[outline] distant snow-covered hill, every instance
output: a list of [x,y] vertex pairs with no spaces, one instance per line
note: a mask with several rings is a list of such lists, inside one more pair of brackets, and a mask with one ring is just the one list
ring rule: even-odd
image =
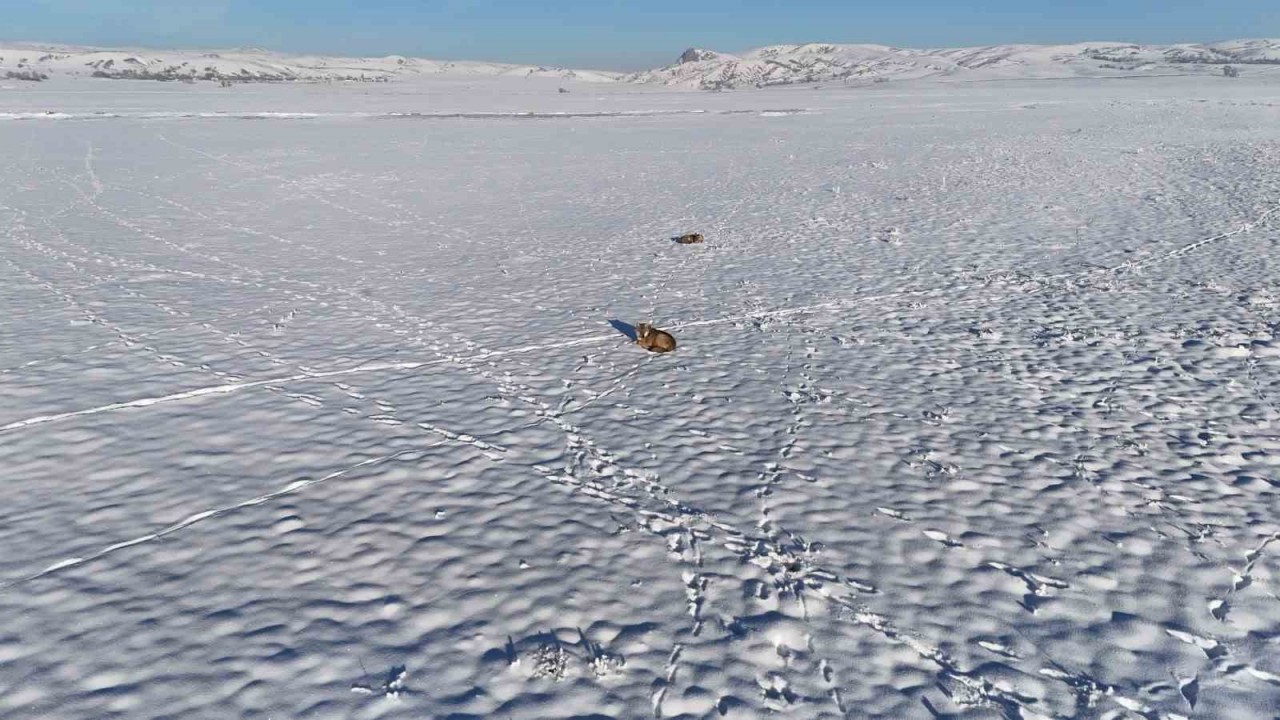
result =
[[481,62],[449,62],[399,56],[361,58],[287,55],[254,48],[212,52],[188,51],[109,49],[10,43],[0,45],[0,77],[76,76],[121,79],[196,80],[254,82],[303,81],[385,81],[401,77],[431,75],[544,77],[588,81],[615,81],[620,73],[575,70],[553,67]]
[[1275,65],[1280,72],[1280,39],[1158,46],[1108,42],[1053,46],[1009,45],[947,49],[913,49],[876,45],[809,44],[768,46],[737,55],[690,48],[671,66],[629,74],[543,66],[464,61],[442,61],[400,56],[357,58],[281,54],[255,48],[211,52],[170,50],[111,49],[0,42],[0,79],[39,79],[58,76],[183,81],[267,82],[302,81],[355,81],[378,82],[422,76],[533,77],[600,82],[626,81],[695,89],[721,89],[853,80],[877,81],[934,77],[971,79],[1093,77],[1158,73],[1219,72],[1222,65],[1260,66]]
[[1235,40],[1211,44],[1186,44],[1163,46],[1139,45],[1109,42],[1054,46],[1008,45],[951,49],[909,49],[875,45],[806,44],[770,46],[735,55],[700,49],[689,49],[671,66],[627,75],[623,80],[680,87],[715,89],[808,83],[852,79],[876,80],[944,76],[1035,78],[1118,75],[1172,71],[1216,71],[1218,65],[1280,65],[1280,39]]

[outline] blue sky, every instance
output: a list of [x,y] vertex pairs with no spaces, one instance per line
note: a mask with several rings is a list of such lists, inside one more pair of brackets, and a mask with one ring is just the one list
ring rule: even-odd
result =
[[732,52],[769,44],[797,42],[869,42],[912,47],[932,47],[1021,42],[1046,43],[1109,40],[1158,43],[1280,36],[1280,0],[987,0],[966,2],[949,0],[167,0],[28,0],[11,2],[0,14],[0,39],[103,45],[136,45],[156,47],[263,47],[276,50],[361,55],[403,54],[446,59],[476,59],[553,64],[606,69],[639,69],[668,63],[687,47],[696,46]]

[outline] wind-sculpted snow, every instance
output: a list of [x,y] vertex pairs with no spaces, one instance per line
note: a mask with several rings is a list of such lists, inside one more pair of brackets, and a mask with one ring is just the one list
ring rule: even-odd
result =
[[[90,80],[4,95],[15,121],[0,126],[0,594],[0,716],[7,718],[1022,718],[1270,718],[1279,714],[1280,420],[1280,84],[1257,77],[879,86],[703,95],[645,88],[503,80],[364,90],[264,85],[222,96],[206,86],[96,93]],[[616,330],[644,320],[675,335],[677,351],[653,356]],[[695,231],[704,244],[671,242]]]

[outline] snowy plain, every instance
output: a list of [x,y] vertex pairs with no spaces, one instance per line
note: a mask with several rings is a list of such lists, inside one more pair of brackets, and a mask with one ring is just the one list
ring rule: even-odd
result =
[[[3,718],[1275,718],[1280,709],[1280,77],[958,82],[916,82],[706,93],[550,80],[432,78],[375,85],[189,85],[65,78],[0,88],[0,692]],[[678,351],[647,355],[610,324],[648,320],[676,334]],[[671,236],[702,231],[705,246],[675,246]]]

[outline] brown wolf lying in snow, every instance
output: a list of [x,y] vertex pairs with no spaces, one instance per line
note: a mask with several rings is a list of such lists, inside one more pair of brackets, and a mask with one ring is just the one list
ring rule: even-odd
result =
[[704,238],[702,234],[698,233],[691,233],[674,238],[675,242],[679,244],[700,244],[704,242]]
[[640,323],[635,326],[636,334],[636,343],[641,347],[652,352],[663,353],[673,351],[676,347],[676,341],[671,334],[655,328],[649,323]]

